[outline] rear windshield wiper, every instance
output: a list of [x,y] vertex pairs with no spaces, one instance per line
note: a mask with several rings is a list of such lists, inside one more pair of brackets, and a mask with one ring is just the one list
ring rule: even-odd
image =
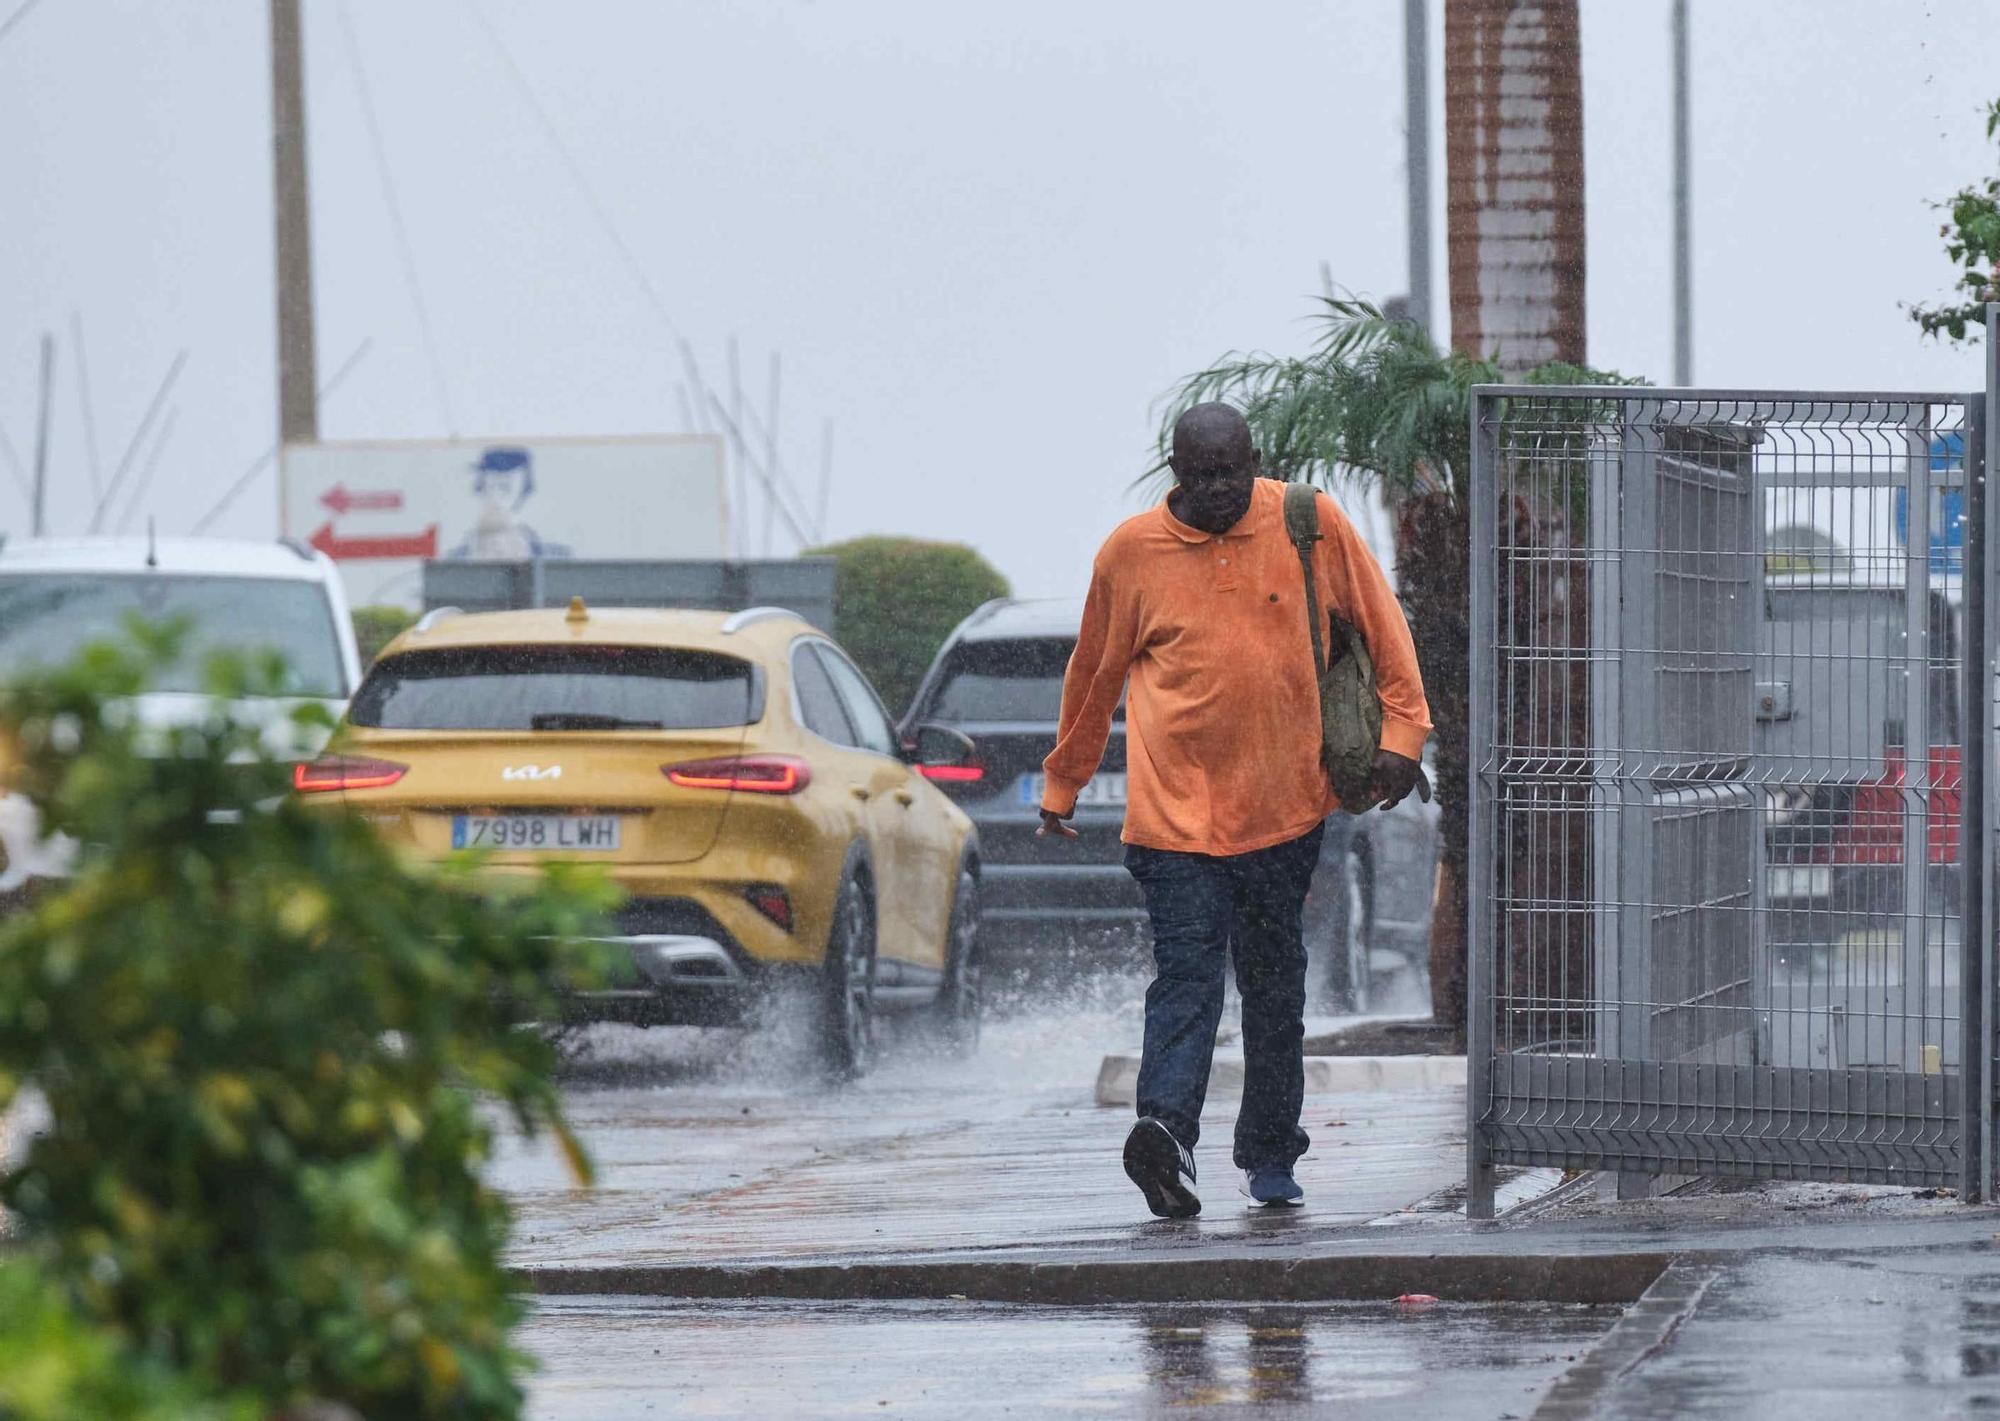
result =
[[530,719],[530,728],[534,730],[606,730],[629,729],[657,730],[664,728],[661,721],[635,720],[609,715],[578,712],[551,712],[534,714]]

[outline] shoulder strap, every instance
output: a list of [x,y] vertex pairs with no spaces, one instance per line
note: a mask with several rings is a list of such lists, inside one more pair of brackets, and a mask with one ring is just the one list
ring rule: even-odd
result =
[[1316,679],[1323,674],[1327,665],[1323,647],[1320,610],[1313,567],[1313,547],[1323,536],[1319,527],[1316,490],[1308,483],[1292,482],[1285,485],[1284,514],[1288,534],[1296,549],[1300,560]]

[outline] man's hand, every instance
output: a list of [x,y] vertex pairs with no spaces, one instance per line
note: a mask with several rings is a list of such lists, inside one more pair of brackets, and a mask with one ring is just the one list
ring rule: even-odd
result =
[[1073,840],[1079,837],[1078,832],[1065,821],[1066,817],[1045,809],[1040,810],[1041,824],[1036,833],[1036,837],[1055,837]]
[[1400,803],[1420,782],[1422,775],[1420,762],[1386,750],[1378,750],[1372,769],[1368,790],[1370,802],[1351,811],[1358,813],[1370,808],[1389,809]]

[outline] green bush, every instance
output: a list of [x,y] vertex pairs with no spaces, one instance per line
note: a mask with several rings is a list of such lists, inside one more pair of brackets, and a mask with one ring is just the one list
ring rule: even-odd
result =
[[524,1131],[551,1130],[581,1180],[589,1167],[561,1115],[547,1042],[514,1023],[589,975],[579,936],[596,928],[611,890],[571,868],[504,896],[461,861],[435,871],[404,859],[358,817],[311,807],[283,792],[284,763],[266,753],[270,733],[231,716],[229,701],[280,686],[278,664],[217,660],[208,669],[214,708],[203,722],[165,732],[134,727],[129,699],[176,650],[171,633],[135,632],[132,644],[89,646],[66,668],[0,693],[0,737],[17,755],[8,779],[41,805],[49,826],[85,845],[73,880],[0,928],[0,1109],[30,1085],[46,1099],[52,1123],[0,1183],[0,1201],[18,1213],[19,1239],[85,1318],[216,1395],[245,1392],[272,1408],[314,1399],[345,1403],[369,1418],[515,1417],[520,1397],[508,1334],[518,1312],[501,1259],[509,1214],[479,1177],[493,1137],[476,1095],[505,1108]]
[[807,556],[827,556],[836,559],[834,636],[866,672],[894,715],[900,716],[908,706],[929,663],[955,625],[984,602],[1011,594],[1008,581],[973,549],[964,545],[875,535],[807,551]]
[[400,606],[368,606],[352,609],[351,618],[360,661],[365,670],[392,640],[415,623],[418,615]]
[[[1956,269],[1951,302],[1915,307],[1908,312],[1927,336],[1943,336],[1955,342],[1978,341],[1984,333],[1987,303],[2000,301],[2000,176],[1992,176],[1962,188],[1948,202],[1935,205],[1949,216],[1939,229],[1947,257]],[[1990,141],[2000,134],[2000,98],[1987,105],[1985,135]]]
[[136,1355],[107,1329],[86,1322],[30,1261],[17,1259],[0,1265],[0,1416],[10,1421],[262,1421],[262,1412],[249,1397],[224,1400],[202,1396],[196,1387],[157,1360]]

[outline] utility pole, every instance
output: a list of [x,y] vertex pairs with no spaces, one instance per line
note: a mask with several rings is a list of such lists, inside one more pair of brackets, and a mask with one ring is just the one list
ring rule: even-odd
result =
[[38,415],[33,470],[31,510],[31,536],[42,537],[47,533],[46,518],[47,475],[50,434],[50,412],[53,380],[54,342],[50,333],[44,332],[40,344]]
[[1688,0],[1674,0],[1672,11],[1673,86],[1674,315],[1673,371],[1675,384],[1684,387],[1692,384],[1692,288],[1691,265],[1689,40]]
[[1429,0],[1405,0],[1406,136],[1408,276],[1408,310],[1410,319],[1428,334],[1431,328],[1431,260],[1427,11]]
[[269,0],[276,261],[276,295],[279,396],[280,445],[317,442],[318,425],[306,116],[303,82],[301,0]]

